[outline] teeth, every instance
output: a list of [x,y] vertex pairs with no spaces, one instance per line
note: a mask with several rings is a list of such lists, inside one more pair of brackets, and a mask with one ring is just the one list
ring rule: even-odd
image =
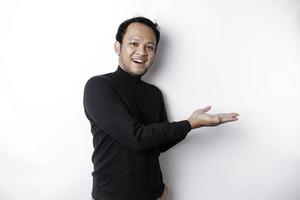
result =
[[137,59],[133,59],[133,61],[139,63],[139,64],[143,63],[143,60]]

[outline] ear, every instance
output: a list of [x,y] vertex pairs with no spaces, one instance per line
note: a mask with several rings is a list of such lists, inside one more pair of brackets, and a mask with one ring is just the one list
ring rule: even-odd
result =
[[115,40],[114,49],[115,51],[118,56],[120,55],[120,50],[121,46],[120,42],[116,41]]

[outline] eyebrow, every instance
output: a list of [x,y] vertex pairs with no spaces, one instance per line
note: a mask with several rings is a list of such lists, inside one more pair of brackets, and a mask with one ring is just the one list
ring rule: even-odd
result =
[[[135,40],[140,41],[140,38],[134,37],[128,39],[131,40]],[[149,44],[156,45],[156,43],[151,41],[146,42]]]

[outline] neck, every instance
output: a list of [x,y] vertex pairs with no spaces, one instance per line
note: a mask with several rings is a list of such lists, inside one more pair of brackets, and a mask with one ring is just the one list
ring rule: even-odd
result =
[[122,67],[118,66],[117,70],[114,72],[118,77],[127,82],[136,83],[142,82],[141,81],[141,77],[143,76],[139,75],[136,75],[128,72],[124,69]]
[[127,70],[126,69],[126,68],[121,65],[118,66],[124,71],[130,75],[134,77],[142,77],[143,74],[139,75],[140,74],[135,74]]

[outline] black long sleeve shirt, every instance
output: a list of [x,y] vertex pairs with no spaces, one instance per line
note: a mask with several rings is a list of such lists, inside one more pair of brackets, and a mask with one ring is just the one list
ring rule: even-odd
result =
[[115,72],[91,77],[87,82],[84,88],[84,96],[83,101],[85,114],[90,122],[94,148],[92,159],[94,165],[92,197],[97,200],[103,198],[114,200],[155,200],[163,193],[164,187],[163,179],[159,162],[159,154],[169,149],[185,138],[191,127],[187,120],[175,122],[169,122],[167,116],[161,91],[156,87],[141,80],[141,77],[132,76],[119,67]]

